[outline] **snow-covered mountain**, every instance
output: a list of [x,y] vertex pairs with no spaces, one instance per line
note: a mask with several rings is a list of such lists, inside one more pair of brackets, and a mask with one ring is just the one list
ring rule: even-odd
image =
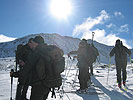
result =
[[2,34],[0,34],[0,42],[4,42],[11,41],[15,40],[17,38],[8,37]]
[[[62,48],[65,54],[66,54],[71,51],[73,50],[77,50],[79,42],[80,42],[80,39],[66,36],[62,36],[58,34],[54,33],[55,34],[47,34],[41,33],[39,34],[33,34],[20,38],[16,39],[13,41],[0,43],[0,58],[10,57],[14,57],[15,55],[15,51],[18,44],[26,44],[29,38],[33,37],[33,38],[38,35],[42,36],[47,44],[53,44],[61,48],[61,50]],[[109,61],[109,56],[108,56],[110,51],[113,47],[112,46],[108,46],[97,42],[95,41],[94,40],[94,44],[96,48],[98,48],[100,55],[98,59],[100,62],[104,63],[108,63]],[[91,43],[91,40],[88,40],[88,43]],[[110,60],[113,62],[114,62],[114,60]],[[133,48],[132,51],[133,53]]]

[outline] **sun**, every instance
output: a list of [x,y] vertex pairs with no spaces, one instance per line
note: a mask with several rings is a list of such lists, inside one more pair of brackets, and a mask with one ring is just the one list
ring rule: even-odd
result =
[[72,8],[70,0],[52,0],[50,8],[52,14],[58,18],[63,18],[64,19],[68,17],[68,15],[70,15]]

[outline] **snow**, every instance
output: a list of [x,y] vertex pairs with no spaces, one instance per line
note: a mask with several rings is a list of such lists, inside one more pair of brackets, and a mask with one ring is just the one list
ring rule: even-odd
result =
[[[58,93],[56,93],[56,99],[55,98],[51,98],[51,92],[49,95],[47,100],[129,100],[133,100],[133,78],[132,80],[133,74],[132,70],[133,68],[130,63],[128,63],[127,68],[127,91],[125,91],[122,93],[117,86],[116,76],[116,72],[115,65],[111,65],[111,66],[109,69],[109,75],[108,80],[107,82],[108,71],[108,67],[105,66],[105,68],[104,68],[104,64],[95,63],[94,66],[94,76],[91,77],[92,81],[92,84],[96,87],[91,87],[95,89],[91,90],[90,88],[90,91],[95,91],[104,93],[105,94],[101,94],[97,95],[98,94],[92,95],[84,94],[68,93],[64,93],[60,91],[60,94]],[[13,68],[15,65],[14,58],[10,57],[8,58],[1,58],[0,61],[0,100],[9,100],[11,91],[11,85],[9,73],[11,68]],[[65,70],[62,74],[63,80],[63,90],[67,92],[74,91],[76,91],[78,88],[79,90],[79,85],[77,75],[78,68],[76,66],[77,61],[71,59],[71,60],[67,58],[66,61],[66,66]],[[14,78],[13,85],[13,98],[15,97],[16,91],[17,80],[18,79]],[[30,95],[31,86],[28,91],[27,97],[28,97],[29,99]],[[61,99],[59,95],[62,95],[63,96]]]

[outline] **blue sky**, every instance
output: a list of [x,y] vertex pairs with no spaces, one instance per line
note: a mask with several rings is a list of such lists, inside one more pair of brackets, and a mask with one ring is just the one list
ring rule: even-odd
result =
[[72,8],[71,14],[66,18],[68,19],[59,19],[52,15],[50,11],[50,5],[52,0],[0,0],[0,34],[9,37],[18,38],[22,37],[26,35],[37,33],[57,33],[64,36],[71,36],[81,38],[91,39],[91,34],[93,30],[95,32],[95,36],[94,40],[109,45],[114,45],[116,39],[121,39],[124,43],[127,46],[131,48],[133,47],[133,20],[132,22],[133,15],[132,11],[133,7],[133,0],[68,0],[71,2]]

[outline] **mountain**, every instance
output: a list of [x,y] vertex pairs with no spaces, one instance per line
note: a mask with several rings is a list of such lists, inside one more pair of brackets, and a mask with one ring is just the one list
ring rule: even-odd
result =
[[[26,44],[29,38],[33,37],[33,38],[38,35],[42,36],[47,44],[52,44],[57,46],[62,49],[63,49],[64,53],[66,54],[71,51],[76,50],[78,49],[78,45],[80,41],[80,39],[67,36],[62,36],[58,34],[55,33],[51,34],[47,34],[41,33],[39,34],[33,34],[20,38],[13,40],[14,41],[0,43],[0,58],[10,57],[14,57],[15,55],[15,51],[18,44]],[[98,61],[102,62],[103,63],[107,63],[108,65],[109,60],[109,56],[108,56],[110,51],[113,47],[114,46],[109,46],[99,43],[95,41],[94,40],[94,44],[95,46],[98,50],[100,54],[99,58],[98,56]],[[88,43],[91,43],[91,40],[88,40]],[[110,60],[114,63],[114,59]],[[133,48],[132,51],[133,53]]]

